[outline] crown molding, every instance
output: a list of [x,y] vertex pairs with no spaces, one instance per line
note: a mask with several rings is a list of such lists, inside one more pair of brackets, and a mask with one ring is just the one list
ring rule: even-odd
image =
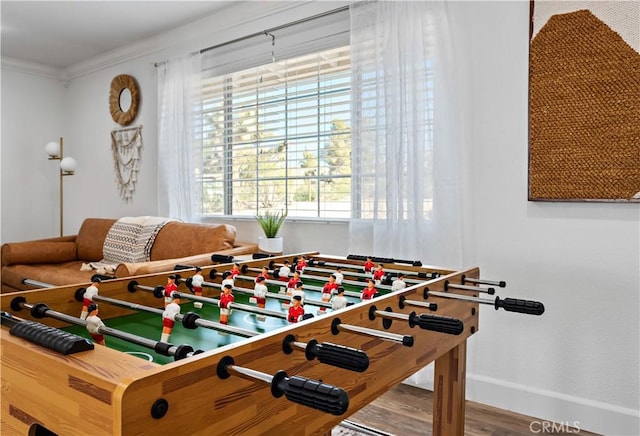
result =
[[[164,33],[112,51],[76,64],[61,71],[59,78],[65,81],[69,81],[131,60],[156,53],[165,50],[182,46],[186,47],[185,53],[201,50],[207,46],[234,39],[264,28],[269,28],[282,23],[282,13],[287,12],[288,22],[292,14],[302,17],[333,9],[340,5],[348,4],[346,1],[331,2],[307,0],[308,1],[284,1],[236,2],[225,7],[212,14]],[[251,13],[247,13],[247,6],[251,6]],[[255,26],[257,22],[261,23],[258,30]]]
[[1,68],[27,74],[31,74],[53,79],[62,80],[62,75],[63,71],[61,69],[38,63],[32,62],[10,57],[2,56],[0,60],[0,64]]

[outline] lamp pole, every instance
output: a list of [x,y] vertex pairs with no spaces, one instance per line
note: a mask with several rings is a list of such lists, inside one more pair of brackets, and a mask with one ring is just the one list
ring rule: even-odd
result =
[[59,145],[55,143],[51,143],[47,145],[47,150],[49,154],[49,160],[60,160],[59,175],[59,190],[60,206],[59,210],[60,214],[60,236],[63,236],[64,199],[63,194],[63,177],[74,174],[76,163],[73,158],[64,158],[63,145],[63,138],[59,137]]

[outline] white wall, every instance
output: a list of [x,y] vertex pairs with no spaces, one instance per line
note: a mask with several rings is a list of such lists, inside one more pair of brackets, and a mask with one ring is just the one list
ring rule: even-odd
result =
[[[467,398],[544,419],[575,423],[581,428],[605,434],[639,434],[639,378],[640,211],[637,204],[537,203],[527,201],[527,135],[528,1],[511,2],[452,2],[453,26],[459,43],[474,54],[467,60],[470,140],[465,149],[465,264],[480,266],[484,278],[506,280],[509,286],[501,295],[544,301],[547,312],[541,317],[529,317],[481,307],[480,331],[469,342]],[[155,213],[155,110],[155,71],[150,64],[187,48],[199,48],[233,38],[336,6],[318,3],[289,3],[286,10],[256,13],[250,21],[240,9],[233,8],[195,25],[186,40],[184,31],[171,36],[182,43],[72,80],[67,90],[55,82],[2,72],[2,241],[57,234],[56,178],[41,147],[61,129],[67,137],[67,150],[79,160],[79,172],[67,183],[67,232],[75,231],[85,217]],[[123,72],[137,77],[143,94],[138,124],[143,124],[144,148],[138,188],[132,203],[126,206],[118,199],[113,179],[109,132],[114,126],[108,111],[109,80]],[[336,255],[347,255],[348,225],[287,222],[282,231],[287,252],[314,250]],[[254,221],[228,221],[237,226],[240,240],[255,240],[261,232]],[[22,111],[7,111],[6,106],[19,106],[21,98],[30,103]],[[26,195],[6,187],[17,178]],[[411,380],[429,386],[424,374]],[[50,109],[59,105],[68,108],[64,115]],[[30,120],[35,110],[38,115],[38,129]],[[17,127],[28,128],[21,142]],[[252,7],[266,7],[267,2],[253,3]]]
[[16,241],[57,236],[59,235],[59,161],[49,161],[44,150],[46,143],[53,141],[58,141],[60,136],[64,136],[67,102],[65,98],[66,91],[62,83],[54,78],[22,73],[3,69],[1,77],[2,126],[1,169],[2,202],[1,213],[1,233],[2,241]]

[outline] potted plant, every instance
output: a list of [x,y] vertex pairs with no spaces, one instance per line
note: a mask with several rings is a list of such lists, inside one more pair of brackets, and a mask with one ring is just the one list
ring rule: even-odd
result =
[[283,253],[283,238],[277,236],[278,233],[287,215],[287,211],[272,212],[268,211],[256,216],[256,219],[260,225],[264,233],[265,237],[259,237],[258,244],[260,250],[267,253]]

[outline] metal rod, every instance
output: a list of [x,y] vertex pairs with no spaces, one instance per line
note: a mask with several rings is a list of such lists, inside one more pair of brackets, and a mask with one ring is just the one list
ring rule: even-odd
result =
[[[464,295],[447,293],[436,291],[430,291],[430,289],[427,293],[428,297],[430,295],[446,298],[453,299],[475,303],[495,305],[495,301],[493,300],[482,299],[475,297],[468,296]],[[408,305],[417,305],[415,301],[409,300],[405,300],[404,303]]]
[[338,324],[337,327],[340,331],[345,331],[366,336],[373,336],[382,339],[400,343],[405,343],[405,335],[403,335],[387,332],[376,330],[358,326],[345,324]]
[[26,278],[21,281],[23,283],[21,284],[36,286],[40,288],[51,288],[55,287],[55,285],[48,283],[42,282],[35,280]]
[[[331,303],[310,299],[305,298],[305,304],[316,306],[331,308]],[[283,282],[277,281],[278,280],[267,279],[264,283],[275,285],[287,285]],[[321,292],[322,288],[319,287],[303,285],[303,290],[306,289]],[[235,279],[238,279],[250,281],[255,279],[255,277],[238,275]],[[233,290],[238,290],[241,292],[248,292],[253,296],[253,291],[249,289],[245,288],[236,288],[234,285]],[[278,294],[268,293],[267,296],[274,296],[271,298],[279,298],[275,296]],[[289,300],[291,297],[285,297],[283,298]],[[360,297],[359,293],[357,296]]]
[[237,375],[248,380],[252,380],[253,381],[258,380],[266,383],[271,384],[274,376],[265,373],[248,368],[238,366],[234,365],[228,365],[225,367],[227,371],[232,371]]
[[[239,336],[248,337],[252,337],[258,335],[259,333],[249,330],[231,326],[200,318],[195,320],[195,324],[202,327],[235,334]],[[142,305],[136,303],[132,303],[107,297],[96,295],[92,300],[100,301],[117,306],[150,313],[162,315],[165,310]],[[175,321],[182,321],[185,315],[179,314],[175,314]]]
[[464,285],[452,284],[447,281],[446,283],[445,281],[445,290],[449,288],[451,288],[461,290],[485,293],[492,295],[496,292],[494,288],[483,288],[476,286],[468,286]]
[[[255,307],[239,303],[230,303],[228,308],[251,313],[285,319],[287,318],[287,315],[281,312],[272,311],[272,310]],[[191,294],[181,293],[178,292],[179,297],[182,298],[205,303],[217,305],[220,301],[217,299],[211,298],[192,295]]]
[[492,286],[497,286],[502,288],[506,287],[506,282],[504,281],[495,281],[478,279],[472,278],[464,277],[464,282],[467,282],[481,284]]
[[383,318],[392,319],[397,319],[401,320],[408,321],[411,315],[393,312],[389,312],[381,310],[377,310],[374,312],[375,316]]
[[[300,24],[327,16],[348,10],[350,6],[344,6],[339,8],[338,8],[311,16],[282,25],[274,27],[237,38],[218,44],[213,45],[200,50],[200,54],[229,45],[244,41],[245,40],[257,37],[280,30]],[[157,67],[165,64],[168,61],[161,61],[153,64]]]

